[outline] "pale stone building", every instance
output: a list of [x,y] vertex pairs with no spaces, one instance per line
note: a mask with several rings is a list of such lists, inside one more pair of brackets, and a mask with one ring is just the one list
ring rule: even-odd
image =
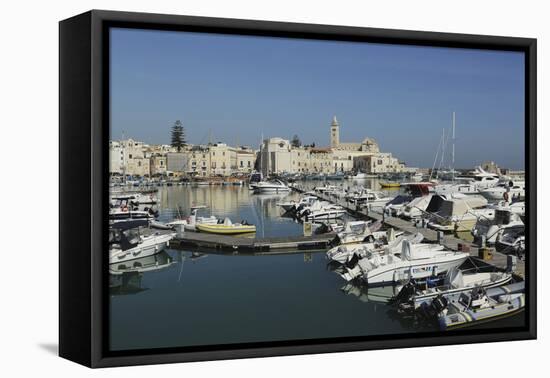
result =
[[233,169],[236,169],[236,151],[227,146],[225,143],[214,143],[209,146],[210,174],[215,175],[219,175],[226,176],[230,175]]
[[151,176],[160,175],[166,175],[167,173],[167,156],[165,153],[164,155],[160,154],[153,154],[150,158],[150,174]]
[[136,176],[148,176],[150,173],[150,166],[149,159],[146,155],[147,146],[142,142],[135,141],[131,139],[120,141],[111,141],[109,146],[110,150],[109,167],[110,173],[115,173]]
[[289,141],[278,137],[266,139],[263,143],[260,155],[260,165],[263,175],[266,176],[270,174],[278,174],[292,172],[292,160],[291,145]]
[[254,169],[256,157],[256,152],[248,147],[241,147],[236,150],[237,167],[237,171],[241,173],[251,173]]
[[189,164],[187,172],[190,174],[205,177],[211,176],[211,169],[210,171],[211,164],[210,157],[209,148],[205,146],[193,146],[189,152],[187,152],[189,161]]
[[371,155],[357,157],[354,159],[354,163],[356,170],[361,171],[367,173],[396,173],[403,172],[404,164],[399,162],[397,158],[393,157],[391,153],[379,153]]

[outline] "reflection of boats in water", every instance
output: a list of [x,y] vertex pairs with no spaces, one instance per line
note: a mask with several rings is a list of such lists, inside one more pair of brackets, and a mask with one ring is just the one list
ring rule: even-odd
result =
[[353,295],[357,297],[361,302],[367,302],[386,303],[393,297],[401,290],[401,286],[388,285],[384,286],[373,287],[369,287],[360,283],[353,282],[349,282],[341,288],[342,292],[348,295]]
[[145,273],[145,272],[154,271],[166,268],[176,263],[166,251],[162,251],[161,253],[128,261],[120,262],[116,264],[109,264],[109,273],[114,275],[132,272]]
[[109,292],[111,296],[136,294],[149,289],[142,287],[142,278],[144,273],[165,269],[176,263],[169,254],[164,251],[158,254],[116,264],[109,265]]

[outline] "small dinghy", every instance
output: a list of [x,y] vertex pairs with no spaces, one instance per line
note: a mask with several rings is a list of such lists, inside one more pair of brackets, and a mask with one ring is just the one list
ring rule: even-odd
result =
[[525,306],[525,282],[521,281],[510,285],[486,289],[477,286],[468,292],[463,292],[457,296],[438,296],[428,305],[424,306],[427,314],[437,321],[441,330],[451,329],[474,325],[478,323],[508,316],[523,310]]
[[406,284],[400,292],[392,299],[392,303],[396,304],[401,311],[415,311],[426,304],[430,304],[434,298],[440,296],[449,297],[458,295],[461,293],[470,291],[476,287],[481,287],[486,289],[501,286],[510,282],[512,278],[512,274],[507,272],[482,272],[466,273],[457,268],[452,268],[446,275],[441,285],[429,287],[428,281],[422,284],[412,281]]
[[256,232],[256,226],[251,224],[243,223],[232,223],[229,218],[225,218],[224,223],[213,224],[209,224],[201,223],[196,225],[196,229],[201,232],[217,234],[232,235],[239,234],[252,233]]

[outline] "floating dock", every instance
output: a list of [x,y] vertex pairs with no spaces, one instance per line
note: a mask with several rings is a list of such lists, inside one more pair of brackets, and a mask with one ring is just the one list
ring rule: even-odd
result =
[[180,237],[174,238],[170,243],[170,247],[175,249],[196,248],[212,249],[225,251],[242,252],[263,252],[276,251],[282,253],[286,251],[297,251],[326,249],[330,246],[330,242],[335,238],[336,234],[330,233],[318,235],[263,238],[254,238],[240,237],[194,232],[186,232]]

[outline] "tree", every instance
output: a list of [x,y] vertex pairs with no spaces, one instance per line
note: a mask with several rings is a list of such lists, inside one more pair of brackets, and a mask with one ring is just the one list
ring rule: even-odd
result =
[[292,147],[300,147],[302,144],[298,136],[298,135],[295,134],[292,138],[291,143]]
[[177,148],[178,153],[180,151],[182,147],[186,145],[185,136],[185,131],[182,124],[180,120],[176,120],[172,128],[171,137],[171,146]]

